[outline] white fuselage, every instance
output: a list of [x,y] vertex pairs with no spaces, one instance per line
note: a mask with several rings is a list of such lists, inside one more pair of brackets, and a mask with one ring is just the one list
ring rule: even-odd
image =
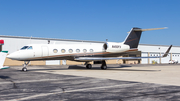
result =
[[74,60],[73,56],[74,57],[83,56],[103,56],[107,54],[115,53],[119,53],[127,51],[130,49],[129,46],[122,43],[107,43],[107,49],[104,49],[103,44],[30,44],[26,46],[25,46],[20,50],[10,54],[9,56],[8,54],[8,58],[15,60],[27,61],[40,60],[62,60],[60,59]]
[[[14,52],[7,56],[7,57],[11,59],[16,60],[24,61],[24,66],[22,69],[22,71],[27,71],[27,68],[26,68],[30,61],[41,60],[68,60],[85,62],[86,68],[91,70],[92,66],[89,62],[92,61],[94,61],[94,63],[98,63],[102,64],[101,67],[101,69],[107,69],[106,61],[104,60],[126,59],[131,59],[150,58],[148,57],[118,57],[120,56],[129,54],[129,51],[135,51],[139,50],[137,49],[141,35],[142,31],[156,30],[161,29],[165,29],[163,28],[143,29],[134,27],[136,28],[132,28],[125,40],[121,43],[115,42],[107,42],[103,44],[94,43],[92,44],[83,43],[75,44],[32,44],[25,46],[18,51]],[[163,57],[167,56],[172,46],[170,46],[166,53]],[[158,58],[160,57],[156,57],[154,58]]]

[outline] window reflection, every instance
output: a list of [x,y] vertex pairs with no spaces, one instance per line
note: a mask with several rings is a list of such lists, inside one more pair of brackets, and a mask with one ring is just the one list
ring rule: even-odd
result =
[[33,49],[32,46],[29,46],[28,49]]

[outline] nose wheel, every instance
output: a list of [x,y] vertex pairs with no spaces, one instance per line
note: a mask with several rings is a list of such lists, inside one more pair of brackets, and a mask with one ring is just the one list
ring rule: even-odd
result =
[[24,65],[22,69],[22,71],[26,72],[27,70],[27,68],[26,68],[28,65],[30,61],[24,61]]
[[24,67],[23,66],[22,71],[26,72],[28,70],[26,69],[28,68]]

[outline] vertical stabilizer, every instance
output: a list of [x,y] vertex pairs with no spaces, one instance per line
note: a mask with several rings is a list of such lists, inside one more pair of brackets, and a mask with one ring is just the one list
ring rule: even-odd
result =
[[137,48],[138,46],[141,35],[142,31],[140,30],[135,31],[137,30],[135,29],[141,29],[139,28],[132,28],[130,32],[129,33],[129,34],[126,39],[125,38],[124,44],[126,44],[130,46],[130,48]]
[[125,38],[124,44],[126,44],[130,46],[130,48],[137,48],[140,40],[141,34],[143,31],[148,31],[155,30],[166,29],[167,27],[162,28],[158,28],[144,29],[138,28],[134,27],[136,28],[132,28],[130,32],[129,33],[129,34],[126,39]]

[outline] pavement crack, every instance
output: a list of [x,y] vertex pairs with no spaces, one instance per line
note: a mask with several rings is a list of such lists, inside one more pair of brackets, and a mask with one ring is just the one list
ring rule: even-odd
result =
[[12,79],[8,76],[0,76],[0,78],[6,81],[9,81],[13,83],[13,88],[16,89],[17,88],[16,84],[13,80],[9,80]]
[[13,84],[13,89],[17,89],[19,87],[17,87],[15,82],[11,80],[8,81],[11,81]]
[[5,79],[3,79],[10,82],[14,85],[13,86],[12,88],[0,90],[0,91],[4,91],[12,89],[17,89],[19,87],[17,87],[15,82],[11,80]]
[[65,93],[65,89],[67,88],[63,88],[59,87],[62,89],[63,93]]

